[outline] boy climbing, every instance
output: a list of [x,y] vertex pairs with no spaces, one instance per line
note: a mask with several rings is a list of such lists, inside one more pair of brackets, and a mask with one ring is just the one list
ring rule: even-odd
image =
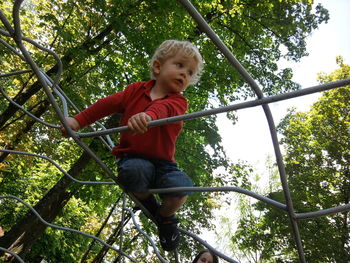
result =
[[[118,179],[127,192],[131,192],[147,209],[156,218],[160,242],[164,250],[170,251],[175,249],[179,244],[180,236],[177,228],[178,220],[175,215],[185,202],[189,193],[184,192],[159,194],[163,203],[159,204],[154,196],[148,193],[148,189],[153,189],[179,187],[192,187],[192,182],[188,175],[178,168],[174,158],[176,140],[182,128],[183,122],[172,123],[160,126],[148,128],[149,121],[185,114],[188,107],[187,101],[181,93],[191,84],[195,84],[199,78],[203,64],[201,55],[194,45],[186,41],[166,40],[158,47],[150,63],[151,73],[151,80],[146,82],[138,82],[128,85],[124,91],[116,93],[99,100],[83,111],[73,117],[65,118],[68,124],[74,132],[106,116],[116,113],[122,113],[121,126],[127,125],[130,131],[122,132],[120,136],[120,144],[113,148],[112,152],[118,159]],[[63,136],[68,136],[67,131],[61,126]]]

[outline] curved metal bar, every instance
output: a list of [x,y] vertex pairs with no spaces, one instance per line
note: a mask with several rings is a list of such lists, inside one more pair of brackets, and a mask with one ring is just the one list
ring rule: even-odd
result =
[[[22,48],[20,48],[23,54],[23,47],[26,50],[23,45],[22,40],[24,40],[28,42],[41,50],[46,52],[52,55],[56,61],[57,63],[57,73],[52,86],[55,87],[58,83],[63,71],[63,67],[62,62],[56,53],[49,49],[44,47],[33,40],[29,38],[25,37],[22,36],[22,30],[21,32],[19,13],[20,7],[23,2],[23,0],[16,0],[13,7],[13,11],[14,31],[13,37],[15,41],[18,45],[22,47]],[[24,54],[24,57],[26,57]]]
[[48,78],[46,74],[41,70],[40,70],[42,78],[45,80],[49,87],[50,85],[52,89],[52,92],[58,96],[62,104],[63,111],[63,115],[66,117],[68,117],[68,109],[67,102],[63,96],[56,88],[53,84],[53,83],[50,78]]
[[24,201],[19,198],[15,196],[9,195],[5,195],[7,196],[0,196],[0,200],[3,199],[14,199],[21,203],[31,210],[32,213],[44,224],[49,227],[61,230],[63,230],[79,234],[93,239],[99,242],[105,246],[109,248],[126,257],[133,262],[138,263],[135,259],[128,255],[118,249],[111,246],[104,241],[92,235],[78,230],[60,226],[52,224],[43,219],[37,211],[30,205]]
[[239,262],[232,259],[228,257],[214,248],[205,241],[196,235],[188,231],[181,228],[178,228],[180,232],[181,232],[191,237],[203,245],[210,250],[214,252],[214,254],[227,261],[227,262],[234,263],[239,263]]
[[268,105],[263,105],[263,107],[269,126],[271,136],[273,145],[275,151],[276,161],[279,173],[284,195],[287,205],[287,210],[289,218],[291,224],[292,232],[294,235],[294,239],[295,243],[298,253],[299,259],[301,263],[306,263],[306,260],[299,228],[297,220],[295,218],[295,213],[293,203],[290,192],[286,174],[285,168],[281,151],[279,145],[277,134],[271,111]]
[[262,98],[263,94],[255,80],[251,76],[235,57],[227,46],[223,42],[209,25],[206,21],[189,0],[178,0],[192,17],[199,27],[212,41],[218,48],[231,64],[240,74],[254,90],[258,97],[258,98]]
[[254,198],[263,202],[271,205],[282,210],[287,211],[287,207],[285,204],[278,202],[274,200],[258,194],[243,188],[237,187],[224,186],[222,187],[179,187],[171,188],[155,189],[151,189],[147,192],[154,194],[155,193],[163,193],[184,192],[219,192],[224,191],[226,192],[231,191],[241,193]]
[[[24,70],[13,72],[6,73],[2,74],[0,74],[0,78],[12,76],[17,75],[28,73],[33,71],[30,69],[28,70]],[[1,38],[0,41],[1,43]]]
[[151,244],[154,250],[154,251],[159,259],[162,263],[170,263],[162,257],[159,252],[156,245],[152,239],[151,237],[150,237],[143,231],[142,230],[138,224],[135,219],[135,215],[130,208],[125,208],[130,214],[132,218],[133,223],[139,232],[146,237]]
[[10,254],[16,258],[20,263],[25,263],[22,258],[21,258],[15,253],[5,248],[1,247],[0,246],[0,250],[5,252],[6,253]]
[[[211,115],[237,110],[249,108],[263,105],[284,100],[311,94],[336,88],[348,85],[350,85],[350,79],[346,79],[323,84],[291,92],[249,101],[207,110],[196,112],[186,114],[167,118],[157,120],[149,122],[149,127],[157,126],[180,121],[185,121],[201,117],[205,117]],[[128,126],[124,126],[97,132],[76,133],[78,137],[82,138],[91,137],[109,134],[126,131],[128,130]]]
[[[45,80],[45,82],[53,87],[53,92],[58,95],[61,101],[63,106],[64,116],[68,116],[68,110],[66,100],[78,113],[79,110],[74,104],[64,93],[57,84],[55,88],[54,86],[53,80],[44,72],[40,69],[41,75]],[[3,94],[4,96],[17,107],[26,113],[30,116],[34,118],[39,122],[47,126],[54,128],[58,128],[61,126],[47,123],[43,121],[31,114],[19,105],[14,102],[7,96]],[[107,134],[106,139],[100,138],[105,146],[111,151],[115,145],[111,139]],[[0,38],[0,43],[2,43],[11,50],[23,60],[25,61],[25,57],[21,54],[9,44],[1,39]],[[34,71],[30,69],[26,70],[4,74],[0,74],[0,78],[15,75],[31,72]],[[0,29],[0,33],[10,37],[10,34]],[[106,129],[101,123],[97,122],[95,123],[105,130]]]
[[[0,38],[0,43],[1,43],[8,48],[23,60],[24,60],[24,58],[22,54],[20,53],[8,43]],[[7,35],[6,32],[7,34],[7,32],[0,29],[0,34]]]
[[[67,105],[65,106],[63,106],[65,112],[63,114],[64,116],[68,116],[68,111],[67,102],[72,108],[78,112],[79,112],[79,110],[77,106],[73,103],[63,91],[58,84],[53,90],[54,93],[57,94],[62,102],[63,105]],[[109,135],[106,135],[106,141],[104,138],[100,137],[100,139],[105,146],[111,151],[113,150],[111,149],[115,146]],[[47,83],[51,83],[53,82],[51,78],[43,71],[41,69],[41,72],[47,80]],[[105,127],[98,121],[94,123],[104,130],[106,130],[106,127]],[[89,127],[89,128],[94,131],[94,130],[90,124]]]
[[[59,129],[61,125],[57,125],[46,122],[37,117],[30,112],[25,109],[10,98],[4,91],[2,86],[0,86],[0,93],[11,103],[26,114],[33,118],[40,123],[46,126],[53,128]],[[111,151],[114,146],[114,144],[110,137],[108,135],[106,136],[107,142],[103,139],[105,138],[100,137],[100,139],[105,146]],[[98,123],[97,123],[101,128],[106,129],[102,124]]]
[[[111,152],[112,148],[116,147],[115,146],[114,142],[112,140],[109,135],[105,135],[105,138],[101,137],[98,137],[102,140],[105,141],[106,138],[105,146],[106,145],[109,149]],[[95,122],[95,124],[104,130],[107,130],[106,127],[99,122]]]
[[[22,52],[27,62],[31,67],[37,76],[39,81],[48,97],[51,103],[63,126],[76,142],[79,145],[97,162],[100,166],[112,179],[117,180],[117,178],[114,174],[106,165],[87,145],[82,142],[73,134],[72,130],[67,123],[64,116],[61,111],[51,91],[47,85],[46,81],[42,78],[41,71],[35,63],[26,49],[22,42],[21,38],[17,36],[19,33],[16,34],[16,31],[20,30],[19,25],[16,25],[15,30],[15,40],[19,48]],[[16,1],[15,4],[14,10],[18,9],[18,5],[23,1]],[[18,22],[19,21],[18,14],[18,10],[13,14],[18,17],[13,19]]]
[[296,213],[296,219],[306,219],[319,217],[321,216],[325,216],[337,213],[342,212],[350,211],[350,204],[346,204],[346,205],[339,206],[331,208],[321,210],[313,212],[301,213]]
[[9,36],[12,36],[14,32],[14,30],[11,25],[9,21],[1,10],[0,11],[0,19],[3,23],[8,32]]
[[20,7],[24,0],[15,0],[13,7],[12,13],[14,26],[13,38],[19,40],[17,41],[21,41],[22,39],[22,34],[21,30],[20,23],[19,13]]
[[116,183],[114,182],[108,182],[90,181],[84,181],[78,180],[71,176],[54,161],[48,157],[36,154],[25,152],[12,150],[2,149],[0,147],[0,152],[5,152],[13,154],[17,154],[31,156],[36,157],[47,160],[48,161],[52,164],[61,172],[68,177],[73,181],[80,184],[95,184],[112,185],[116,185]]
[[1,93],[6,99],[7,100],[14,105],[19,109],[40,123],[44,125],[52,128],[56,128],[56,129],[60,127],[59,125],[52,124],[44,121],[34,115],[25,109],[20,105],[18,104],[9,97],[4,91],[2,86],[0,86],[0,91]]

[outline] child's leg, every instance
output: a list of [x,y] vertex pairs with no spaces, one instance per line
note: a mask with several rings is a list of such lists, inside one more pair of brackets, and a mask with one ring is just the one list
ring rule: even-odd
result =
[[133,193],[138,200],[145,200],[151,198],[152,195],[148,193]]
[[172,216],[180,209],[187,199],[187,196],[181,196],[177,197],[165,197],[160,208],[159,215],[162,217],[168,217]]
[[[173,162],[159,160],[154,162],[156,169],[156,179],[154,187],[157,188],[163,188],[190,187],[192,186],[192,182],[188,175],[177,167],[177,163]],[[165,193],[159,194],[162,200],[162,204],[160,208],[159,215],[163,217],[167,217],[172,216],[180,209],[187,199],[187,195],[191,193],[187,192],[180,192],[176,193],[172,192],[173,193]]]
[[[153,217],[155,217],[159,211],[160,205],[156,199],[152,194],[144,193],[133,193],[134,195],[148,211]],[[146,213],[145,215],[148,217],[149,217]]]
[[180,240],[180,233],[177,227],[179,220],[175,217],[175,213],[179,210],[186,200],[188,196],[172,196],[170,197],[163,197],[163,201],[159,211],[157,219],[158,223],[159,239],[162,246],[164,250],[170,251],[175,249],[179,246]]
[[132,192],[135,196],[147,209],[154,216],[160,206],[152,194],[147,193],[149,187],[154,180],[155,174],[155,168],[152,162],[142,158],[132,157],[123,157],[118,163],[118,178],[119,182],[123,185],[126,191]]
[[[170,251],[175,249],[178,247],[180,240],[180,233],[177,226],[179,219],[175,217],[175,213],[182,207],[187,198],[188,192],[178,192],[174,193],[164,193],[160,195],[162,202],[157,218],[159,235],[160,242],[164,250]],[[188,187],[192,187],[192,182],[188,175],[179,169],[177,167],[176,163],[165,161],[158,161],[156,164],[156,177],[155,188],[165,188]]]

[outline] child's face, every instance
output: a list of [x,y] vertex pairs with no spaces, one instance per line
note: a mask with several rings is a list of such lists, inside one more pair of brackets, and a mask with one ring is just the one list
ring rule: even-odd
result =
[[156,60],[153,65],[153,69],[156,75],[156,82],[158,86],[162,88],[164,92],[169,93],[175,93],[184,91],[188,87],[191,82],[193,76],[196,72],[197,68],[197,64],[196,59],[184,56],[181,52],[174,56],[169,58],[162,63]]
[[208,252],[206,252],[202,254],[196,263],[213,263],[213,259],[212,255]]

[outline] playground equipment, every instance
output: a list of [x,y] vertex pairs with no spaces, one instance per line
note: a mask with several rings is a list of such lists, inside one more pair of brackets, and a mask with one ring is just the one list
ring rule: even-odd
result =
[[[268,123],[273,144],[277,164],[286,204],[284,204],[239,187],[193,187],[165,189],[151,189],[149,193],[164,193],[184,191],[200,192],[231,191],[241,193],[257,199],[286,212],[290,220],[293,235],[300,262],[305,263],[306,261],[298,224],[299,220],[323,216],[350,210],[350,205],[345,205],[323,210],[306,213],[295,213],[286,176],[283,160],[280,149],[273,117],[268,104],[272,102],[280,101],[344,86],[350,85],[350,79],[346,79],[265,98],[260,87],[211,28],[201,15],[188,0],[178,0],[192,17],[199,27],[216,46],[250,86],[257,96],[256,100],[239,103],[223,107],[149,122],[149,126],[155,126],[180,121],[184,121],[229,111],[239,110],[250,107],[262,106]],[[28,155],[37,158],[43,158],[49,161],[72,180],[77,183],[84,184],[115,184],[117,177],[105,164],[81,139],[89,137],[99,137],[103,143],[108,149],[112,149],[114,145],[108,135],[128,130],[127,126],[108,129],[99,124],[103,130],[83,133],[77,132],[70,129],[65,120],[71,107],[77,111],[79,110],[66,95],[59,86],[59,82],[62,72],[62,64],[57,54],[23,35],[21,29],[21,22],[19,11],[23,1],[16,0],[13,7],[13,27],[0,9],[0,18],[6,29],[0,29],[0,35],[13,38],[20,52],[0,37],[0,43],[8,48],[31,66],[29,70],[0,74],[0,78],[32,72],[36,75],[62,124],[77,144],[87,152],[114,182],[100,182],[82,181],[75,179],[50,158],[31,153],[4,149],[0,149],[0,152],[6,152],[12,154]],[[58,65],[55,79],[53,80],[41,69],[36,65],[23,42],[31,44],[54,57]],[[73,232],[91,238],[113,250],[133,262],[138,262],[133,258],[122,251],[123,239],[121,235],[119,249],[111,246],[99,238],[80,231],[51,224],[46,221],[27,203],[15,196],[9,195],[7,196],[0,196],[0,200],[7,199],[13,199],[23,204],[31,210],[43,224],[53,228]],[[144,232],[138,224],[132,209],[126,207],[127,194],[123,196],[123,216],[121,220],[125,220],[124,211],[129,212],[135,227],[148,239],[157,256],[161,262],[168,262],[160,253],[154,241]],[[179,227],[182,233],[194,239],[213,251],[221,258],[229,262],[236,263],[237,261],[228,257],[197,236]],[[11,103],[43,125],[57,129],[61,126],[49,123],[38,118],[13,101],[0,86],[2,95]],[[137,200],[134,196],[129,194],[130,198],[148,215],[153,218],[144,207]],[[24,262],[19,256],[5,248],[0,249],[14,256],[19,262]],[[178,262],[178,255],[175,251],[175,261]],[[61,101],[62,109],[57,102],[57,98]]]

